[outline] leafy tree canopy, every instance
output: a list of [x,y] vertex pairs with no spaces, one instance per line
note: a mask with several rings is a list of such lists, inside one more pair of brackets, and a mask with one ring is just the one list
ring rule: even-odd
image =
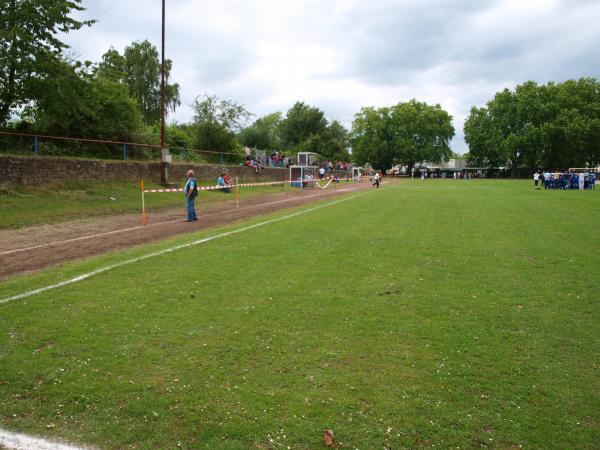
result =
[[276,149],[281,149],[280,127],[282,120],[282,112],[276,112],[257,119],[253,124],[241,131],[238,137],[241,144],[250,148],[267,149],[271,150]]
[[308,105],[302,102],[297,102],[288,111],[285,118],[281,122],[279,129],[283,146],[296,152],[316,152],[326,159],[347,161],[350,157],[348,151],[349,145],[348,132],[339,121],[333,121],[329,123],[324,114],[319,108]]
[[362,164],[371,163],[374,168],[384,170],[395,164],[404,164],[412,167],[415,163],[423,161],[438,162],[448,160],[453,154],[448,144],[454,135],[454,129],[452,125],[452,117],[438,105],[432,106],[414,99],[405,103],[399,103],[391,107],[376,108],[365,107],[355,116],[351,136],[353,155],[357,163]]
[[[106,78],[125,83],[131,96],[136,99],[143,116],[144,124],[157,124],[160,120],[161,78],[161,65],[157,48],[147,40],[136,42],[125,48],[123,56],[113,48],[109,49],[103,56],[97,71]],[[174,112],[180,104],[179,83],[170,84],[169,80],[173,62],[168,58],[165,62],[165,113]]]
[[315,151],[319,148],[315,148],[317,141],[316,137],[324,132],[327,127],[327,121],[323,113],[320,109],[307,105],[303,102],[297,102],[287,113],[285,118],[282,122],[280,128],[281,136],[284,146],[292,148],[296,148],[302,144],[303,150],[310,151]]
[[514,176],[519,166],[533,170],[539,167],[554,168],[564,168],[588,164],[593,165],[600,162],[600,82],[591,78],[583,78],[578,80],[569,80],[562,83],[550,83],[542,85],[529,81],[516,87],[514,91],[506,89],[498,93],[482,108],[473,107],[464,127],[465,139],[468,144],[471,164],[486,166],[501,166],[507,164],[511,166]]
[[318,145],[318,153],[323,157],[330,160],[345,161],[350,161],[349,146],[349,134],[347,129],[337,120],[333,120],[327,127],[325,131],[321,135],[321,139]]
[[29,87],[31,80],[39,80],[47,77],[59,54],[68,46],[57,37],[57,33],[67,33],[85,26],[91,25],[94,21],[78,21],[69,16],[74,11],[83,11],[80,0],[0,0],[0,126],[8,121],[13,110],[26,104],[32,99]]
[[53,65],[47,79],[31,84],[31,90],[35,95],[36,101],[26,108],[24,114],[32,118],[40,132],[76,137],[85,137],[112,140],[131,140],[134,133],[141,126],[141,117],[134,100],[129,96],[126,87],[113,80],[93,74],[91,63],[61,61]]
[[221,100],[215,96],[204,95],[195,99],[193,106],[195,112],[194,121],[195,126],[194,139],[194,144],[197,149],[222,152],[231,152],[238,149],[235,133],[240,131],[248,121],[251,115],[246,109],[244,105],[239,105],[232,101],[228,100]]

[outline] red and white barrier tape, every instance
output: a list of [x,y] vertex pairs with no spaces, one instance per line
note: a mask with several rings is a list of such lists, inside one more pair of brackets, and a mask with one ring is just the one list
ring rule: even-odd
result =
[[[198,191],[204,191],[217,190],[229,188],[235,188],[236,186],[243,187],[251,187],[282,184],[291,183],[300,183],[301,181],[304,183],[314,183],[319,181],[330,180],[325,187],[327,187],[331,181],[352,181],[358,178],[342,178],[326,177],[320,179],[318,178],[310,180],[297,180],[275,181],[268,182],[246,183],[240,183],[239,185],[215,186],[198,186]],[[157,193],[180,192],[184,192],[184,188],[165,188],[161,189],[147,189],[142,192],[146,193]],[[368,178],[367,176],[362,176],[363,179]]]
[[[273,181],[271,182],[249,183],[242,183],[236,186],[242,187],[248,187],[263,186],[268,185],[283,184],[287,181]],[[143,191],[146,193],[154,193],[177,192],[184,192],[184,188],[166,188],[162,189],[147,189]],[[230,185],[222,186],[216,185],[218,186],[198,186],[198,191],[220,190],[219,189],[233,188],[237,185]]]

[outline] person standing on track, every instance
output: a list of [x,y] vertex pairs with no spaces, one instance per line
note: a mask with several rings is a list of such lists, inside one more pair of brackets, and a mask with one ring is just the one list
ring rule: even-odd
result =
[[186,197],[187,210],[188,216],[186,221],[191,222],[198,220],[196,215],[195,208],[195,200],[198,194],[198,189],[197,182],[194,177],[194,173],[193,170],[188,170],[187,175],[188,179],[186,184],[184,190]]

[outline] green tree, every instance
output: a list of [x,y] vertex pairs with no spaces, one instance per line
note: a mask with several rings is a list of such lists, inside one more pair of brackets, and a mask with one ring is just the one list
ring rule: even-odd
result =
[[320,109],[298,101],[288,111],[285,118],[280,122],[279,131],[283,146],[297,152],[312,152],[320,154],[324,159],[349,161],[350,157],[348,150],[349,144],[348,132],[340,122],[335,120],[329,123]]
[[249,126],[243,129],[237,137],[242,145],[252,148],[265,149],[281,149],[281,139],[279,135],[279,129],[282,119],[282,115],[279,111],[265,116],[258,119]]
[[302,102],[297,102],[287,113],[285,119],[281,122],[280,131],[282,140],[285,147],[291,148],[297,151],[309,151],[319,153],[320,148],[321,136],[326,130],[328,125],[323,112],[318,108],[309,106]]
[[239,133],[247,123],[252,114],[248,112],[244,106],[228,100],[221,100],[215,96],[204,95],[195,99],[193,107],[195,112],[194,121],[195,126],[193,143],[195,147],[201,150],[205,150],[219,152],[234,152],[240,149],[236,139],[236,133]]
[[80,0],[0,0],[0,125],[5,124],[15,108],[26,104],[32,99],[29,90],[30,81],[46,78],[58,55],[68,46],[57,37],[57,33],[65,33],[91,25],[94,21],[78,21],[69,16],[74,11],[83,11]]
[[517,175],[519,167],[531,171],[538,167],[559,168],[597,164],[600,160],[600,83],[591,77],[578,80],[568,80],[562,83],[550,83],[543,85],[530,81],[517,86],[513,92],[507,89],[497,93],[483,108],[473,108],[465,123],[465,138],[470,150],[470,161],[478,164],[491,166],[509,164],[513,176]]
[[438,105],[431,105],[413,100],[408,102],[377,109],[369,107],[363,108],[355,117],[351,136],[353,153],[357,163],[361,164],[370,163],[375,169],[385,170],[396,164],[403,164],[411,167],[421,161],[438,162],[448,160],[453,154],[448,144],[454,135],[454,129],[452,125],[452,117]]
[[[130,95],[136,100],[145,124],[151,125],[160,122],[161,78],[161,66],[157,49],[147,40],[140,42],[135,42],[125,48],[123,56],[112,47],[102,56],[102,60],[97,69],[100,75],[106,78],[126,84]],[[174,112],[180,104],[179,83],[170,84],[169,80],[172,67],[172,61],[168,59],[165,62],[165,113]]]
[[[32,118],[37,131],[75,137],[131,141],[141,124],[141,118],[135,102],[128,94],[126,86],[114,81],[94,74],[91,63],[86,63],[61,61],[53,65],[47,79],[32,84],[31,89],[37,99],[26,108],[23,115]],[[111,156],[100,154],[96,156]],[[115,149],[111,149],[112,155]]]
[[391,108],[391,119],[395,137],[395,148],[397,149],[399,162],[412,167],[415,163],[425,161],[437,163],[448,160],[452,155],[449,144],[454,135],[454,129],[451,116],[437,104],[432,106],[414,99],[408,102],[397,104]]
[[322,137],[318,153],[325,158],[330,160],[345,161],[350,161],[350,155],[348,151],[350,146],[348,130],[337,120],[333,120],[322,134]]
[[472,107],[470,114],[464,125],[465,140],[469,147],[469,152],[468,161],[470,165],[481,167],[496,167],[503,166],[507,160],[501,154],[499,145],[500,137],[493,126],[491,117],[487,108],[480,108]]
[[531,113],[536,107],[531,108],[524,100],[528,98],[532,102],[530,90],[533,86],[527,86],[520,95],[507,89],[497,93],[493,100],[489,102],[486,108],[472,108],[470,116],[466,120],[464,128],[466,141],[469,146],[470,162],[483,166],[501,166],[507,164],[511,166],[512,176],[516,176],[518,167],[532,154],[528,152],[535,137]]
[[369,163],[377,169],[386,169],[399,162],[398,159],[398,152],[395,146],[395,141],[394,132],[391,121],[390,108],[385,107],[376,109],[372,107],[363,107],[360,112],[355,115],[351,135],[352,155],[356,163],[363,165]]
[[390,108],[384,107],[376,109],[371,107],[363,107],[360,112],[355,115],[351,134],[352,154],[356,163],[363,165],[368,163],[379,169],[386,169],[399,162],[399,153],[395,143],[395,131],[392,125]]
[[126,58],[120,54],[117,50],[112,47],[102,56],[102,61],[98,64],[97,71],[98,75],[117,82],[125,82],[127,70]]

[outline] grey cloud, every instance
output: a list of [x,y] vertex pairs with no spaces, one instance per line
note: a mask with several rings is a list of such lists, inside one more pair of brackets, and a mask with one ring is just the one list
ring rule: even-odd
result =
[[343,69],[350,68],[354,76],[360,77],[372,83],[386,83],[395,84],[414,73],[417,73],[441,62],[460,56],[465,50],[462,46],[452,45],[459,39],[468,18],[489,7],[491,3],[470,1],[456,3],[429,1],[427,2],[409,3],[379,2],[356,11],[349,11],[339,18],[336,28],[345,38],[338,43],[347,60]]
[[[581,17],[577,17],[573,5],[560,4],[551,22],[545,21],[537,22],[534,16],[527,21],[501,16],[491,30],[474,30],[475,20],[491,10],[498,2],[427,2],[417,10],[414,3],[410,7],[378,4],[357,12],[348,12],[340,19],[337,28],[344,38],[340,47],[345,55],[345,60],[340,70],[371,83],[395,84],[405,82],[433,67],[451,65],[454,71],[444,74],[449,82],[468,82],[482,78],[493,82],[506,79],[523,80],[549,76],[568,77],[575,67],[582,72],[598,73],[598,65],[590,52],[600,36],[595,26],[587,30],[580,28]],[[576,34],[589,33],[585,42],[575,42],[567,49],[564,42],[570,39],[577,41]],[[580,5],[593,9],[596,15],[600,13],[595,2],[580,1]]]

